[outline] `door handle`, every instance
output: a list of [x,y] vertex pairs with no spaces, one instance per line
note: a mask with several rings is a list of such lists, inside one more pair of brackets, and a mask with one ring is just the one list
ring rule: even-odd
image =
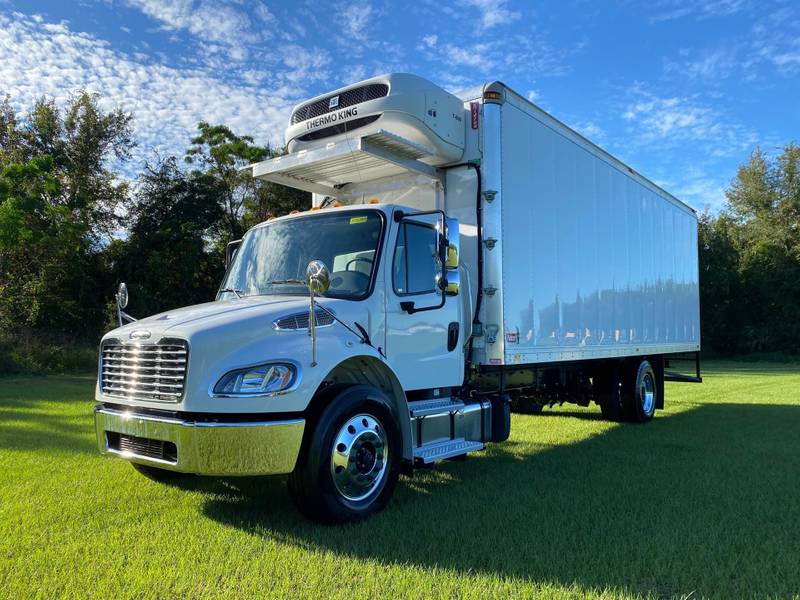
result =
[[453,351],[458,343],[459,333],[459,322],[451,322],[448,326],[448,333],[447,346],[448,352]]

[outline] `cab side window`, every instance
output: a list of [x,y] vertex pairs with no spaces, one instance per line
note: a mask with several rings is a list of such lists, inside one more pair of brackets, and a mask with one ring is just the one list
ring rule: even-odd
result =
[[435,291],[435,280],[438,270],[436,251],[437,247],[437,232],[432,226],[410,222],[402,222],[398,234],[393,263],[393,285],[395,292],[399,295],[405,295],[431,293]]

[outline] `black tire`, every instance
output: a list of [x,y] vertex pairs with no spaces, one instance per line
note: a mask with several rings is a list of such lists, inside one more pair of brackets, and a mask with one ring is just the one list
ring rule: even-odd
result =
[[638,365],[634,363],[628,373],[624,387],[624,401],[626,415],[629,421],[641,423],[649,421],[653,418],[658,400],[658,390],[657,379],[654,369],[648,360],[642,360]]
[[625,406],[620,374],[621,369],[619,364],[608,364],[601,370],[595,373],[593,380],[594,394],[596,401],[600,406],[603,417],[608,420],[617,422],[625,420],[626,416]]
[[132,467],[139,473],[149,479],[161,483],[170,483],[185,479],[188,475],[183,473],[135,463],[131,463]]
[[[383,509],[389,501],[397,484],[402,457],[401,434],[389,400],[380,390],[366,385],[353,385],[335,393],[321,412],[312,430],[308,432],[295,468],[288,478],[289,492],[298,509],[308,518],[326,524],[359,521]],[[341,443],[347,425],[355,420],[364,425],[349,446]],[[349,497],[343,487],[352,483],[355,487],[364,484]],[[359,464],[357,448],[368,458]],[[347,468],[335,464],[336,460],[348,462]],[[372,451],[368,438],[374,431],[378,433],[372,439]],[[343,449],[335,454],[334,444]],[[335,481],[334,469],[340,474]],[[369,478],[374,475],[375,479],[370,483]],[[358,481],[360,476],[365,482]]]

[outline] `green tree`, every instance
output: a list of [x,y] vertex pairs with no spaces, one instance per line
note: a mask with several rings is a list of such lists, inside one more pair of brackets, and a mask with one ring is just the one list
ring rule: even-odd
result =
[[231,240],[240,238],[246,229],[269,218],[286,214],[292,210],[304,210],[310,208],[310,194],[280,185],[254,179],[246,166],[277,155],[269,147],[255,145],[252,136],[239,136],[223,125],[212,125],[202,122],[197,126],[200,134],[192,140],[192,145],[186,153],[186,161],[200,168],[202,172],[214,178],[218,182],[220,191],[219,201],[224,212],[224,227],[219,233],[221,246]]
[[701,321],[703,343],[706,348],[725,349],[731,353],[747,350],[743,345],[740,327],[742,320],[740,297],[742,285],[739,264],[740,259],[737,226],[728,214],[715,215],[705,212],[699,216],[698,223]]
[[60,183],[60,194],[52,201],[63,206],[89,225],[89,233],[95,240],[114,231],[119,225],[118,209],[126,204],[129,185],[108,167],[111,160],[115,161],[115,166],[129,158],[134,144],[132,134],[132,115],[119,109],[105,112],[99,107],[100,96],[82,91],[72,96],[62,112],[52,99],[43,98],[37,101],[18,132],[23,160],[44,155],[52,156],[56,176]]
[[242,219],[245,203],[255,196],[257,183],[244,168],[248,165],[265,159],[270,153],[269,148],[255,145],[252,136],[239,136],[223,125],[211,125],[205,122],[198,123],[199,135],[192,139],[192,145],[186,153],[186,162],[200,167],[200,171],[213,178],[217,183],[219,194],[218,200],[224,213],[224,229],[219,232],[225,242],[241,237],[244,231]]
[[7,331],[19,331],[21,327],[45,330],[60,330],[78,318],[82,312],[74,293],[75,281],[70,278],[75,271],[74,260],[80,260],[84,246],[85,226],[75,221],[67,209],[51,201],[60,194],[60,186],[55,174],[55,166],[51,157],[45,155],[34,158],[24,164],[13,164],[0,171],[0,329]]
[[726,193],[728,204],[718,217],[703,216],[700,221],[701,296],[704,341],[718,351],[728,353],[760,351],[798,352],[800,333],[800,146],[790,143],[775,157],[771,157],[758,148],[752,153],[747,163],[741,166]]
[[108,272],[104,270],[102,248],[119,222],[115,211],[128,200],[127,186],[111,168],[111,162],[128,159],[133,144],[131,134],[131,115],[119,110],[105,112],[99,108],[99,96],[80,91],[70,99],[62,111],[52,100],[41,99],[24,119],[18,119],[7,98],[0,106],[0,234],[0,320],[4,332],[34,331],[47,336],[58,333],[89,340],[98,333],[103,322],[104,298],[99,292],[107,287]]
[[136,201],[130,213],[130,234],[126,244],[112,249],[117,254],[116,271],[120,280],[127,280],[132,288],[131,312],[140,315],[151,314],[176,307],[213,300],[224,270],[224,256],[211,247],[211,233],[223,219],[222,209],[217,200],[220,194],[219,181],[210,175],[200,172],[184,173],[177,165],[176,158],[170,158],[154,166],[150,166],[140,175]]

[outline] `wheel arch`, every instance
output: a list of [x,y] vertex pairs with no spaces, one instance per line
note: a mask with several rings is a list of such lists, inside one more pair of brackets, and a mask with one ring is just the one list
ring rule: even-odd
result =
[[403,459],[412,460],[413,444],[409,412],[406,395],[395,373],[382,361],[375,357],[367,355],[357,355],[348,358],[340,362],[326,374],[316,391],[307,410],[311,418],[315,419],[331,399],[333,394],[325,392],[338,388],[343,385],[362,384],[368,385],[378,388],[389,398],[402,435]]

